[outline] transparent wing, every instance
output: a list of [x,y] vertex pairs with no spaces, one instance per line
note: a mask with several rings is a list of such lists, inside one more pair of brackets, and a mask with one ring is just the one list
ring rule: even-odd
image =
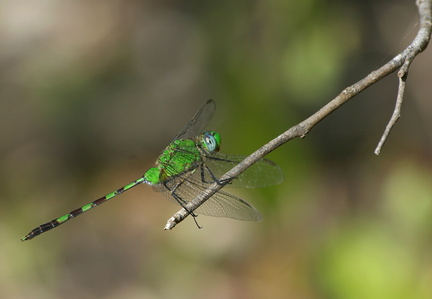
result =
[[[211,197],[193,212],[199,214],[216,217],[223,217],[247,221],[260,221],[262,218],[261,214],[250,204],[238,197],[223,191],[219,191]],[[184,204],[192,200],[211,184],[202,181],[201,171],[198,167],[195,171],[188,172],[167,181],[165,183],[154,186],[154,190],[161,192],[171,201],[177,204],[180,204],[176,198],[172,195],[172,191]]]
[[[231,182],[229,186],[251,188],[268,186],[278,184],[282,182],[284,178],[283,170],[276,164],[270,160],[266,159],[261,159],[250,167]],[[220,177],[243,160],[244,160],[245,156],[226,155],[218,153],[216,153],[203,158],[204,163],[208,168],[211,173],[208,173],[209,177],[206,177],[205,181]]]
[[204,106],[198,111],[192,119],[177,135],[173,140],[181,139],[185,139],[194,137],[198,135],[202,132],[213,116],[215,112],[216,106],[214,100],[208,100]]

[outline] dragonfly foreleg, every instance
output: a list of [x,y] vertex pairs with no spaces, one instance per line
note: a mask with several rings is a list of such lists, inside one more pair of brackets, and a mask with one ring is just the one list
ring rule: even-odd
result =
[[[232,178],[221,180],[215,176],[213,172],[210,169],[210,168],[203,163],[202,163],[200,167],[201,176],[201,180],[203,183],[210,184],[215,182],[219,185],[224,185],[229,184],[232,180]],[[212,179],[212,181],[207,181],[205,173],[206,171],[209,173]]]

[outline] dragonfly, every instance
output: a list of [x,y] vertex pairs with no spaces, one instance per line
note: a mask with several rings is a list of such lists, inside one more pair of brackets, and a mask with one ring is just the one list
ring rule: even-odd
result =
[[[200,228],[195,219],[199,214],[208,216],[223,217],[247,221],[260,221],[262,217],[258,210],[246,201],[223,190],[219,190],[194,211],[189,211],[185,208],[186,204],[197,196],[213,183],[218,182],[218,178],[243,160],[246,156],[226,155],[219,152],[221,144],[221,135],[215,131],[203,131],[215,113],[216,105],[213,100],[208,100],[204,105],[178,134],[174,139],[162,152],[156,161],[155,166],[148,169],[143,176],[126,185],[75,210],[35,228],[22,238],[21,241],[29,240],[62,224],[96,207],[142,183],[152,186],[155,191],[160,192],[171,201],[183,207],[192,216],[196,224]],[[251,188],[268,186],[280,183],[284,176],[281,168],[273,162],[267,159],[261,159],[250,167],[244,172],[229,182],[229,186]]]

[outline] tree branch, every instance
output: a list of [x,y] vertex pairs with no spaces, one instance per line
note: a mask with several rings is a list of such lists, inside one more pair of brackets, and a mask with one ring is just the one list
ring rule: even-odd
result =
[[431,5],[430,1],[421,0],[417,0],[416,3],[419,9],[420,19],[420,24],[418,34],[410,45],[401,53],[404,57],[403,64],[398,73],[399,80],[399,84],[395,108],[382,136],[374,152],[378,156],[391,130],[401,115],[401,110],[404,94],[406,81],[408,74],[409,67],[416,56],[426,49],[430,39],[431,33],[431,24],[432,20],[431,13]]
[[[253,164],[275,149],[292,139],[297,138],[302,138],[316,125],[322,120],[356,95],[367,88],[398,69],[400,67],[398,74],[399,80],[399,88],[396,105],[395,109],[387,127],[375,152],[378,155],[391,129],[399,117],[404,94],[405,82],[410,64],[415,58],[420,53],[425,50],[430,40],[432,24],[432,0],[417,0],[416,4],[418,7],[420,18],[420,24],[418,33],[414,40],[406,49],[380,68],[372,72],[364,78],[356,83],[344,89],[340,94],[311,116],[302,122],[292,127],[257,150],[221,177],[219,181],[224,182],[228,182],[240,174]],[[209,198],[226,185],[215,182],[190,202],[182,209],[173,215],[167,222],[164,229],[169,230],[173,228]]]

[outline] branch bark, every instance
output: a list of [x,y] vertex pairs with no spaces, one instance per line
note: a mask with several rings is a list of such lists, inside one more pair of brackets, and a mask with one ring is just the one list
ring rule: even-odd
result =
[[[420,22],[419,30],[417,35],[408,47],[379,69],[373,71],[363,79],[346,88],[336,97],[308,118],[300,123],[292,127],[257,150],[221,177],[218,181],[227,182],[239,175],[254,163],[261,159],[269,153],[290,140],[296,138],[303,138],[314,126],[349,100],[359,93],[393,72],[400,68],[398,73],[399,81],[399,89],[395,109],[375,152],[378,155],[391,129],[399,118],[403,99],[405,84],[409,68],[412,62],[418,54],[425,50],[430,40],[432,28],[432,0],[417,0],[416,3],[419,12]],[[187,209],[182,209],[169,218],[164,228],[166,230],[170,230],[183,220],[209,198],[226,185],[215,182],[185,206]]]

